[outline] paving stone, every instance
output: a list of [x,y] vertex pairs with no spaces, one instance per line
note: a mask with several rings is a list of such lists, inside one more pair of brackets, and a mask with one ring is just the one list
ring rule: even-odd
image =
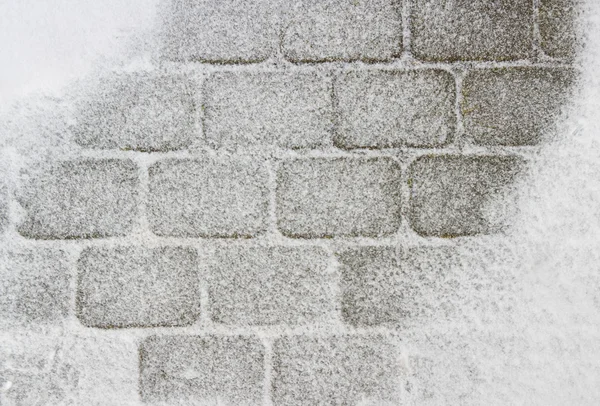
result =
[[393,343],[380,336],[359,336],[340,335],[326,338],[300,336],[283,337],[274,342],[272,388],[274,405],[303,405],[391,405],[400,402],[401,370],[397,350]]
[[285,25],[282,42],[282,49],[286,58],[294,62],[353,61],[384,61],[399,56],[402,51],[402,28],[400,3],[394,0],[351,1],[346,0],[302,0],[284,2],[285,14]]
[[159,162],[149,168],[150,190],[148,202],[148,216],[152,231],[161,236],[197,237],[251,237],[265,231],[268,206],[268,192],[267,188],[268,174],[262,162],[240,157],[231,158],[171,159]]
[[153,249],[137,247],[120,247],[116,248],[92,248],[84,250],[78,262],[77,313],[79,319],[85,326],[105,328],[168,326],[181,326],[193,324],[199,316],[200,308],[200,291],[196,251],[190,248],[174,247],[165,247]]
[[276,9],[277,3],[269,0],[221,0],[216,2],[208,0],[170,0],[170,7],[164,15],[162,38],[162,54],[167,59],[178,61],[194,61],[218,63],[240,63],[259,62],[268,58],[276,52],[278,41],[276,19]]
[[145,151],[166,151],[186,148],[194,139],[200,137],[195,128],[195,119],[196,109],[193,98],[194,89],[190,80],[184,76],[176,74],[158,74],[146,72],[116,74],[104,78],[99,85],[79,106],[78,121],[74,129],[74,138],[77,143],[88,148],[132,150]]
[[453,278],[456,269],[461,269],[460,264],[463,259],[458,250],[446,247],[425,247],[406,249],[399,253],[392,247],[362,247],[344,250],[338,253],[341,273],[342,305],[342,313],[345,322],[357,327],[385,326],[395,328],[421,327],[427,322],[432,322],[436,317],[446,319],[454,314],[454,306],[460,302],[458,283]]
[[209,294],[212,318],[214,322],[235,325],[269,325],[278,324],[293,325],[305,322],[326,321],[336,317],[335,288],[335,277],[328,265],[328,254],[319,247],[281,247],[233,246],[228,248],[217,249],[209,274]]
[[27,213],[25,221],[18,226],[19,233],[29,238],[53,239],[94,238],[125,235],[131,232],[137,216],[138,192],[139,183],[136,164],[129,160],[107,159],[80,159],[69,161],[62,161],[51,164],[48,169],[25,181],[22,189],[19,193],[19,200]]
[[524,168],[524,160],[515,156],[475,156],[429,155],[419,158],[411,164],[409,171],[409,183],[411,190],[411,205],[409,217],[412,228],[421,236],[451,237],[481,234],[489,234],[502,231],[510,222],[511,217],[514,213],[516,204],[513,187],[518,175]]
[[455,128],[456,117],[455,108],[456,94],[454,77],[449,73],[441,70],[415,70],[413,71],[374,71],[352,72],[343,75],[336,80],[335,88],[340,114],[340,118],[335,141],[337,145],[343,148],[374,148],[397,147],[407,145],[413,147],[428,147],[439,146],[452,138]]
[[577,26],[580,16],[583,12],[583,2],[580,0],[540,0],[539,13],[539,28],[541,39],[541,47],[546,54],[553,57],[562,58],[571,58],[575,56],[578,50],[578,33]]
[[0,391],[0,401],[2,405],[13,406],[34,406],[63,405],[67,401],[65,392],[53,374],[49,373],[43,374],[34,374],[25,372],[7,371],[0,370],[0,384],[3,388]]
[[400,223],[400,182],[401,168],[390,158],[316,158],[314,159],[298,159],[282,162],[277,175],[277,216],[279,229],[286,236],[300,238],[321,238],[339,236],[366,236],[373,237],[390,235],[396,232]]
[[412,52],[415,57],[422,60],[431,61],[493,60],[497,61],[526,59],[531,55],[533,43],[533,3],[529,0],[498,0],[491,2],[487,0],[415,0],[411,7],[411,40]]
[[205,113],[204,126],[207,139],[213,145],[230,149],[241,149],[252,145],[265,146],[275,145],[286,148],[311,148],[330,144],[333,115],[333,107],[331,93],[331,80],[321,74],[313,73],[247,73],[230,72],[215,74],[209,78],[205,90]]
[[67,315],[70,303],[70,273],[65,253],[61,250],[49,249],[23,249],[18,251],[10,250],[0,251],[0,312],[2,316],[0,320],[0,326],[20,326],[33,324],[59,324]]
[[257,338],[236,336],[154,336],[145,340],[140,346],[140,391],[144,402],[201,402],[196,404],[213,404],[256,405],[261,404],[264,378],[264,347]]
[[463,88],[464,103],[463,110],[465,131],[468,137],[472,137],[475,143],[482,145],[522,146],[538,144],[559,120],[561,109],[568,101],[575,76],[573,70],[557,68],[504,68],[500,69],[484,69],[471,71],[464,79]]

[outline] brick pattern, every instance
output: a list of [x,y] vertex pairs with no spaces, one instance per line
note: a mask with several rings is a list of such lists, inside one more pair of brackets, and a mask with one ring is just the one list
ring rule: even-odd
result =
[[213,75],[207,82],[205,89],[204,127],[207,139],[211,145],[222,148],[235,149],[242,149],[249,146],[262,146],[276,145],[286,148],[313,148],[329,144],[333,123],[333,106],[331,94],[331,79],[318,74],[260,73],[259,74],[222,73]]
[[281,48],[286,58],[294,62],[351,61],[385,61],[400,55],[402,48],[402,26],[399,2],[392,0],[373,0],[366,2],[361,1],[331,0],[319,1],[311,0],[285,1],[285,10],[283,18],[285,27],[282,34]]
[[373,237],[390,235],[396,232],[400,223],[400,180],[401,171],[399,165],[389,158],[362,159],[358,158],[340,158],[336,159],[301,159],[283,162],[277,174],[278,181],[276,194],[277,204],[278,227],[285,236],[300,238],[312,238],[340,236],[366,236]]
[[109,328],[169,326],[181,326],[193,324],[198,317],[200,309],[200,284],[196,252],[188,248],[163,247],[158,249],[151,249],[136,247],[120,247],[113,249],[87,249],[81,255],[77,265],[78,270],[77,287],[77,316],[84,325],[92,327]]
[[463,108],[465,130],[475,143],[481,145],[525,146],[539,144],[545,135],[551,133],[552,126],[557,123],[563,106],[567,103],[575,76],[572,70],[560,68],[502,68],[473,70],[465,78],[463,84]]
[[454,79],[450,73],[440,70],[416,70],[412,71],[394,71],[352,72],[341,76],[336,82],[335,88],[339,106],[340,123],[337,128],[336,144],[342,148],[375,148],[398,147],[406,145],[413,147],[436,147],[442,145],[453,137],[456,125],[455,105],[456,95]]
[[400,390],[402,373],[400,369],[399,354],[393,342],[377,336],[334,336],[326,338],[298,336],[280,338],[274,343],[273,378],[273,405],[315,405],[319,404],[336,405],[361,404],[397,404],[400,400]]
[[207,158],[199,160],[166,160],[153,165],[149,170],[149,181],[148,216],[152,232],[162,236],[195,237],[250,237],[265,231],[268,200],[266,181],[269,176],[261,163],[246,159],[215,159]]
[[409,180],[411,191],[411,204],[409,216],[412,228],[422,236],[450,237],[494,233],[506,226],[512,210],[516,205],[511,190],[517,176],[524,166],[523,160],[516,156],[463,156],[444,155],[440,156],[424,156],[413,162],[409,170]]
[[541,40],[541,47],[546,54],[553,57],[572,59],[576,54],[579,49],[578,40],[579,33],[577,26],[578,19],[582,12],[584,2],[581,0],[540,0],[540,21],[539,25]]
[[260,404],[262,397],[262,387],[264,380],[264,347],[258,339],[239,336],[151,336],[140,345],[140,390],[143,400],[147,402],[204,402],[201,404],[222,404],[251,405]]
[[[278,0],[169,0],[162,14],[160,69],[154,72],[112,72],[79,102],[71,131],[73,157],[57,159],[20,173],[15,187],[0,187],[0,238],[29,249],[3,248],[0,254],[0,308],[3,328],[48,328],[68,324],[82,330],[113,329],[109,337],[136,336],[140,400],[152,404],[313,405],[395,405],[402,402],[407,386],[405,361],[400,357],[398,332],[452,316],[457,275],[465,270],[459,252],[428,246],[439,239],[483,235],[504,232],[516,207],[514,190],[527,162],[529,148],[545,141],[562,115],[577,75],[568,65],[579,49],[574,21],[580,9],[563,0],[405,0]],[[20,386],[1,401],[36,404],[23,387],[41,387],[51,403],[61,403],[66,395],[53,381],[41,381],[26,372],[1,372]]]
[[333,320],[336,315],[336,305],[334,297],[335,281],[333,272],[329,267],[328,255],[322,249],[314,247],[272,247],[266,248],[253,246],[218,249],[214,256],[214,263],[210,268],[208,285],[212,320],[217,323],[242,326],[284,324],[292,325],[310,322]]
[[83,101],[79,109],[80,113],[75,130],[75,141],[82,146],[90,148],[148,151],[164,151],[181,149],[190,145],[200,135],[196,134],[195,123],[196,108],[193,98],[193,89],[190,79],[181,75],[139,73],[133,74],[117,74],[102,79],[97,89]]
[[138,209],[139,180],[136,165],[130,160],[108,159],[81,159],[69,161],[62,161],[54,163],[43,172],[32,176],[24,185],[20,197],[20,202],[27,213],[26,218],[18,227],[20,233],[25,237],[43,239],[60,239],[93,238],[127,235],[132,232],[137,217]]
[[494,60],[499,61],[525,59],[532,55],[534,12],[533,3],[529,0],[502,0],[491,2],[484,0],[415,0],[412,5],[411,21],[412,43],[412,51],[416,58],[428,61]]
[[0,312],[2,316],[0,323],[4,328],[33,324],[40,325],[60,324],[68,315],[70,304],[70,277],[66,255],[62,250],[56,249],[22,249],[16,250],[3,248],[0,252]]

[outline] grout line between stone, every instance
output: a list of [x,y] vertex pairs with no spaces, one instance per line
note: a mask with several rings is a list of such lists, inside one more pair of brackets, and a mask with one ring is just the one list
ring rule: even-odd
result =
[[273,339],[265,338],[261,340],[263,344],[265,353],[264,364],[264,375],[263,398],[263,406],[272,406],[272,383],[273,361]]

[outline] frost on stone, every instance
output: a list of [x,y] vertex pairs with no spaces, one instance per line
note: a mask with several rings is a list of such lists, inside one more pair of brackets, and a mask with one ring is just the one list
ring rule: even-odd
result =
[[26,217],[18,227],[19,232],[28,238],[53,239],[95,238],[126,235],[132,231],[136,220],[138,200],[138,187],[139,183],[136,165],[130,160],[108,159],[80,159],[74,160],[53,162],[23,175],[18,197],[20,203],[26,212]]
[[0,325],[5,327],[12,326],[22,326],[34,324],[60,324],[69,313],[70,299],[70,282],[71,278],[65,251],[54,249],[22,249],[18,250],[2,249],[0,253],[0,312],[2,316],[0,320]]

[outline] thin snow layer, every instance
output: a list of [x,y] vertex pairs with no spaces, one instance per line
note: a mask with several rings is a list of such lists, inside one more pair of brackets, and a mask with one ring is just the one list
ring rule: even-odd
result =
[[[407,404],[475,404],[597,405],[600,401],[600,238],[600,79],[596,73],[600,63],[600,3],[590,0],[586,23],[587,49],[578,62],[583,68],[578,92],[556,137],[533,156],[528,177],[520,184],[520,208],[509,235],[469,240],[458,244],[468,266],[463,275],[453,275],[454,316],[434,318],[400,332],[409,369],[408,382],[403,390]],[[0,172],[4,188],[15,191],[18,171],[34,162],[79,152],[68,137],[73,98],[78,87],[65,85],[93,71],[99,58],[102,66],[152,64],[152,54],[145,51],[144,38],[133,39],[134,45],[114,47],[123,43],[113,39],[124,26],[145,28],[152,4],[115,0],[99,16],[96,2],[78,3],[79,11],[74,11],[67,1],[46,2],[14,2],[0,9],[4,29],[12,35],[0,35],[12,54],[3,53],[0,115]],[[19,395],[27,404],[139,405],[137,348],[144,334],[137,330],[104,331],[81,327],[71,315],[61,327],[10,328],[0,333],[0,390],[6,391],[24,382],[28,390]],[[71,243],[51,242],[75,261],[81,247]],[[8,240],[6,232],[0,243],[5,248],[37,246],[35,241]],[[446,299],[432,293],[427,307],[434,308]],[[49,10],[56,20],[34,24]],[[0,254],[1,263],[20,260]],[[15,15],[29,15],[34,21],[19,20]],[[11,207],[11,216],[19,216],[19,207]],[[52,61],[37,55],[40,48]],[[65,21],[57,15],[68,8]],[[99,30],[99,21],[110,21]]]

